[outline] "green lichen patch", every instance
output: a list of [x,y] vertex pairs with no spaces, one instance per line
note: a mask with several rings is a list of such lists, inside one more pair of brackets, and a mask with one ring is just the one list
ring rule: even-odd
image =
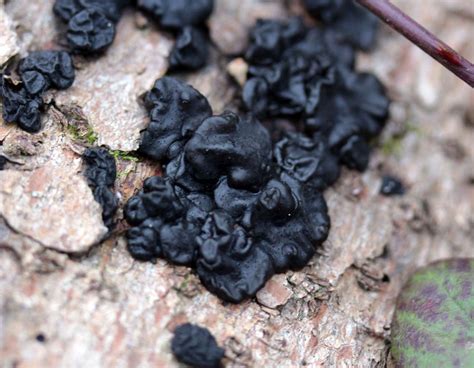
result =
[[474,259],[453,259],[436,262],[416,272],[409,280],[403,289],[398,299],[392,327],[392,353],[399,367],[463,367],[474,366],[474,294],[473,290],[474,278]]

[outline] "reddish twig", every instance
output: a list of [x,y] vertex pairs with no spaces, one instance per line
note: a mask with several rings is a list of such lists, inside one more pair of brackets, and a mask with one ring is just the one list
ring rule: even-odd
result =
[[394,29],[403,35],[412,42],[472,87],[474,87],[474,65],[418,23],[408,16],[387,0],[355,0],[369,10]]

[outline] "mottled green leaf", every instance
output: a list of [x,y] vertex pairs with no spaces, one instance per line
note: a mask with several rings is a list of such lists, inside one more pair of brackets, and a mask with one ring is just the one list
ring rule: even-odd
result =
[[474,259],[452,259],[437,262],[419,270],[411,277],[403,289],[398,299],[392,327],[392,353],[399,367],[427,367],[431,368],[440,367],[446,368],[453,367],[474,367],[474,295],[473,291],[474,275]]

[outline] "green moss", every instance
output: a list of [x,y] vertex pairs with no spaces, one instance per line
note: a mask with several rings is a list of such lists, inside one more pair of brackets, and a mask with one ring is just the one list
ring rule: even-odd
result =
[[67,127],[67,131],[72,138],[73,139],[81,142],[86,143],[89,145],[93,145],[97,142],[98,138],[97,134],[94,132],[93,128],[89,125],[81,126],[69,124]]
[[384,155],[388,156],[397,155],[401,154],[402,146],[402,142],[410,132],[421,136],[422,132],[418,125],[410,122],[406,122],[403,132],[399,134],[393,136],[381,143],[381,149]]
[[404,137],[402,136],[397,136],[390,138],[383,142],[381,148],[384,155],[389,156],[394,155],[398,155],[401,151],[401,143]]
[[126,152],[128,151],[115,150],[111,150],[110,152],[115,159],[117,160],[119,159],[125,161],[130,161],[135,162],[139,161],[139,159],[134,153]]

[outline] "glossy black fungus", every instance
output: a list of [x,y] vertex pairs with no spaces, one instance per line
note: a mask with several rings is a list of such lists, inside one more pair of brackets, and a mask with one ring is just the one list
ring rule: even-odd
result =
[[171,342],[171,349],[177,360],[181,362],[197,368],[217,368],[221,366],[221,362],[225,352],[223,348],[219,347],[214,337],[207,329],[188,323],[179,325],[175,330],[173,338]]
[[8,79],[2,76],[3,80],[1,91],[1,96],[3,103],[3,118],[6,123],[15,123],[22,129],[31,133],[37,133],[41,128],[41,112],[43,108],[43,101],[40,96],[31,95],[22,84],[16,85]]
[[[129,200],[125,208],[125,217],[132,227],[128,232],[128,249],[132,256],[143,261],[162,257],[174,263],[194,267],[203,285],[224,300],[238,302],[254,295],[274,273],[304,267],[328,235],[330,227],[328,211],[322,192],[339,178],[341,165],[361,171],[367,167],[370,154],[369,141],[380,133],[388,114],[389,101],[382,85],[372,74],[354,72],[354,49],[343,36],[331,29],[307,28],[298,17],[288,21],[260,20],[250,34],[250,43],[245,55],[249,64],[248,79],[241,94],[249,113],[244,118],[229,111],[214,117],[206,99],[195,89],[173,78],[160,78],[145,99],[151,122],[143,134],[139,151],[165,165],[163,178],[151,177],[142,190]],[[304,125],[304,132],[271,134],[255,117],[281,116],[299,119]]]
[[99,11],[92,9],[85,9],[74,16],[68,23],[67,40],[72,49],[76,52],[86,53],[94,53],[103,51],[112,43],[115,36],[115,24]]
[[370,49],[374,45],[376,37],[378,25],[378,21],[376,17],[365,9],[352,0],[304,0],[304,4],[307,10],[329,28],[333,29],[342,35],[356,47],[366,50]]
[[152,90],[145,96],[145,103],[150,112],[149,114],[151,121],[146,130],[142,132],[141,141],[139,151],[144,154],[154,159],[161,161],[165,161],[175,158],[181,151],[184,144],[191,136],[204,119],[212,115],[212,111],[207,99],[196,90],[190,86],[174,78],[165,77],[157,80]]
[[102,216],[105,224],[109,229],[113,227],[113,218],[118,206],[118,200],[115,194],[112,190],[116,179],[116,165],[114,157],[104,148],[87,148],[82,156],[86,167],[84,173],[89,185],[93,192],[95,200],[102,206]]
[[73,83],[75,75],[74,67],[70,56],[67,52],[61,51],[37,51],[30,54],[19,62],[18,70],[22,83],[16,84],[5,76],[1,76],[0,95],[3,101],[3,119],[8,123],[15,123],[22,129],[29,132],[34,133],[39,131],[41,127],[41,114],[44,104],[40,94],[51,88],[62,89],[69,88]]
[[305,188],[310,188],[316,191],[322,191],[334,183],[339,178],[340,172],[340,167],[337,156],[329,149],[327,141],[322,135],[316,135],[312,138],[306,136],[300,133],[287,133],[275,146],[275,157],[279,166],[282,168],[284,175],[287,175],[300,182],[305,184]]
[[224,175],[232,187],[252,190],[256,190],[265,179],[265,175],[268,171],[271,158],[271,143],[268,131],[254,119],[250,117],[243,119],[230,112],[226,112],[222,115],[210,117],[203,121],[185,147],[185,159],[188,164],[188,168],[196,179],[202,182],[215,182]]
[[169,64],[170,70],[195,70],[200,68],[205,65],[208,55],[208,46],[209,42],[205,30],[205,23],[207,19],[213,11],[214,4],[214,0],[195,0],[191,1],[183,0],[138,0],[137,6],[143,10],[153,18],[162,28],[170,30],[177,34],[175,44],[169,56]]
[[308,131],[346,166],[362,171],[367,167],[370,150],[367,142],[380,133],[388,114],[389,101],[382,85],[375,76],[367,73],[358,73],[354,71],[354,49],[343,40],[337,33],[330,29],[306,28],[298,17],[286,22],[271,20],[259,20],[250,34],[250,43],[246,53],[246,58],[249,63],[248,80],[244,87],[242,96],[246,108],[258,117],[286,116],[303,120]]
[[212,0],[195,0],[191,1],[185,0],[138,0],[138,7],[146,12],[155,18],[163,28],[174,30],[179,30],[187,26],[197,26],[202,25],[213,11],[214,1]]
[[2,155],[0,155],[0,170],[3,170],[4,169],[6,164],[8,161],[6,157]]
[[51,87],[58,89],[67,89],[73,84],[75,76],[75,72],[72,60],[69,54],[63,51],[37,51],[29,54],[26,58],[22,59],[19,65],[19,72],[24,85],[26,89],[30,94],[35,95],[45,91]]
[[382,181],[380,190],[380,194],[387,196],[392,196],[401,195],[405,194],[405,187],[402,181],[399,179],[393,176],[389,175],[386,175],[382,177]]
[[200,68],[205,65],[208,55],[208,41],[206,35],[202,31],[197,28],[188,26],[188,27],[183,28],[177,36],[174,46],[169,57],[169,67],[171,70],[184,69],[195,70]]
[[119,20],[123,10],[130,2],[130,0],[56,0],[54,7],[54,13],[67,24],[67,30],[66,37],[71,48],[74,52],[86,54],[90,54],[103,52],[113,42],[115,35],[115,25]]
[[241,117],[229,111],[217,116],[211,116],[211,110],[205,98],[191,87],[173,78],[166,77],[157,81],[152,91],[145,97],[152,121],[144,133],[140,151],[166,164],[165,177],[153,177],[146,180],[143,189],[128,201],[124,210],[126,220],[133,226],[127,233],[129,253],[138,260],[153,260],[160,256],[174,263],[195,267],[202,282],[209,290],[225,300],[237,302],[254,295],[274,273],[303,267],[314,254],[317,246],[327,238],[330,224],[327,207],[320,191],[335,181],[339,174],[339,159],[330,152],[326,141],[317,137],[307,138],[301,133],[285,136],[273,149],[269,132],[251,115]]
[[53,9],[55,14],[64,21],[67,22],[80,12],[87,9],[90,10],[95,10],[101,13],[113,22],[117,22],[120,18],[123,8],[130,3],[130,0],[56,0]]

